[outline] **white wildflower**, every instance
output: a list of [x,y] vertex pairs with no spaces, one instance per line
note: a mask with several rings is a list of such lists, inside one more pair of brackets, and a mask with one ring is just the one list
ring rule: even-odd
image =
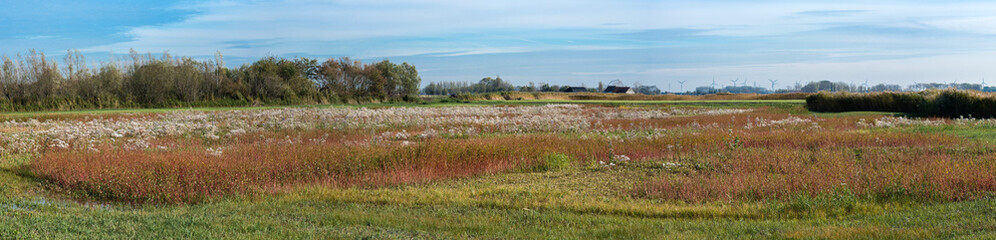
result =
[[206,151],[208,155],[215,156],[219,157],[223,155],[223,151],[222,148],[218,147],[220,148],[207,148]]
[[68,143],[60,139],[56,138],[55,140],[54,138],[49,146],[50,147],[67,149],[71,146]]

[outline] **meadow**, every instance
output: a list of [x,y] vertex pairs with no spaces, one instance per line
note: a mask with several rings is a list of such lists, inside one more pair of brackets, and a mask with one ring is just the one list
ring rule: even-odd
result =
[[881,112],[815,113],[796,100],[584,100],[534,99],[425,104],[320,105],[296,107],[231,108],[173,110],[49,112],[5,114],[0,129],[0,238],[586,238],[996,238],[996,134],[996,119],[924,118]]

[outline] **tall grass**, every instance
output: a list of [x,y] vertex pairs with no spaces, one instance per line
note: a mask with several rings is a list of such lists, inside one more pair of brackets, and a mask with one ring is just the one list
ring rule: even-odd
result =
[[[34,172],[60,186],[93,198],[145,203],[197,202],[211,197],[272,191],[301,184],[318,184],[336,187],[368,187],[417,182],[503,172],[515,169],[529,169],[541,165],[545,168],[564,166],[546,166],[547,146],[542,138],[514,138],[479,140],[453,140],[437,139],[408,145],[398,144],[368,145],[362,142],[338,141],[294,143],[277,143],[259,140],[216,149],[189,142],[180,150],[171,151],[104,149],[99,152],[85,151],[59,151],[47,152],[31,165]],[[519,142],[536,143],[538,147],[516,148]]]
[[[274,191],[304,184],[317,184],[341,187],[370,187],[437,180],[513,171],[544,171],[568,168],[576,161],[608,161],[622,155],[635,160],[684,159],[697,153],[713,153],[732,154],[737,161],[710,155],[701,160],[721,171],[735,171],[750,177],[765,177],[757,172],[744,172],[738,168],[752,164],[763,164],[781,153],[799,157],[781,157],[787,161],[812,161],[814,168],[834,167],[855,160],[848,158],[810,158],[804,153],[808,149],[891,148],[919,148],[961,144],[958,139],[947,136],[912,133],[872,134],[832,131],[822,131],[803,134],[789,134],[762,129],[730,133],[722,128],[668,137],[614,136],[581,137],[541,135],[441,139],[437,138],[412,142],[397,140],[379,142],[358,138],[359,134],[327,136],[319,139],[279,141],[271,137],[246,136],[225,146],[206,146],[198,141],[187,140],[177,142],[172,150],[127,150],[105,147],[98,152],[87,150],[52,150],[43,154],[30,166],[33,172],[57,185],[91,198],[153,203],[198,202],[212,197]],[[790,178],[821,177],[825,172],[809,171],[790,176]],[[726,184],[723,175],[702,175],[705,180]],[[797,180],[770,183],[772,190]],[[786,163],[778,162],[764,166],[779,167]],[[827,171],[855,171],[854,167]],[[773,152],[761,151],[756,149],[784,149]],[[730,152],[735,148],[744,148],[746,152]],[[837,183],[826,181],[820,184],[832,185]]]
[[970,117],[987,118],[996,117],[996,96],[979,92],[952,90],[944,90],[940,91],[904,92],[857,93],[829,93],[823,92],[806,97],[807,107],[810,111],[823,112],[869,111],[899,112],[908,113],[924,116],[949,117]]

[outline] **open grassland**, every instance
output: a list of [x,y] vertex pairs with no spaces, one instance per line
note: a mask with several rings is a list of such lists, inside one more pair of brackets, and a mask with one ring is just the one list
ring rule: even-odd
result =
[[197,109],[185,111],[19,115],[0,122],[0,237],[185,238],[702,238],[996,238],[996,147],[989,132],[996,127],[995,120],[977,119],[904,118],[885,113],[813,114],[796,102],[704,102],[692,104],[657,102],[582,102],[552,104],[548,102],[508,101],[500,103],[350,107],[330,106],[242,109]]

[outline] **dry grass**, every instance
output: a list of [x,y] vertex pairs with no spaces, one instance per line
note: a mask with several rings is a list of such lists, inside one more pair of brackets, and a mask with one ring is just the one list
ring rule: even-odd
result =
[[[480,134],[441,135],[422,138],[394,138],[363,128],[266,131],[213,141],[184,135],[157,139],[150,144],[169,148],[128,150],[107,143],[96,149],[50,149],[31,164],[31,170],[54,184],[84,197],[134,202],[197,202],[214,197],[276,191],[303,185],[320,185],[332,187],[375,187],[541,169],[550,154],[561,154],[573,164],[605,168],[630,161],[656,162],[666,173],[646,182],[625,183],[638,187],[631,194],[647,198],[693,202],[784,199],[802,195],[811,196],[842,194],[875,199],[901,199],[958,201],[996,190],[996,172],[990,166],[996,163],[989,147],[953,135],[895,131],[869,131],[859,116],[830,117],[800,116],[761,110],[742,113],[719,112],[715,114],[671,115],[647,109],[588,107],[563,113],[583,115],[593,123],[571,131],[497,131],[485,123],[510,116],[498,111],[490,117],[452,126],[477,130]],[[426,126],[397,126],[377,130],[399,131],[404,129],[414,136]]]
[[542,139],[510,138],[482,140],[458,140],[436,139],[407,145],[395,143],[374,144],[326,139],[309,142],[250,141],[222,147],[220,151],[190,142],[183,144],[182,149],[170,151],[105,149],[100,152],[80,151],[52,151],[46,153],[30,165],[33,171],[62,187],[81,192],[90,197],[137,202],[196,202],[212,197],[236,194],[273,191],[299,184],[317,184],[338,187],[371,187],[436,180],[502,172],[539,164],[542,148],[515,149],[513,143],[543,141]]

